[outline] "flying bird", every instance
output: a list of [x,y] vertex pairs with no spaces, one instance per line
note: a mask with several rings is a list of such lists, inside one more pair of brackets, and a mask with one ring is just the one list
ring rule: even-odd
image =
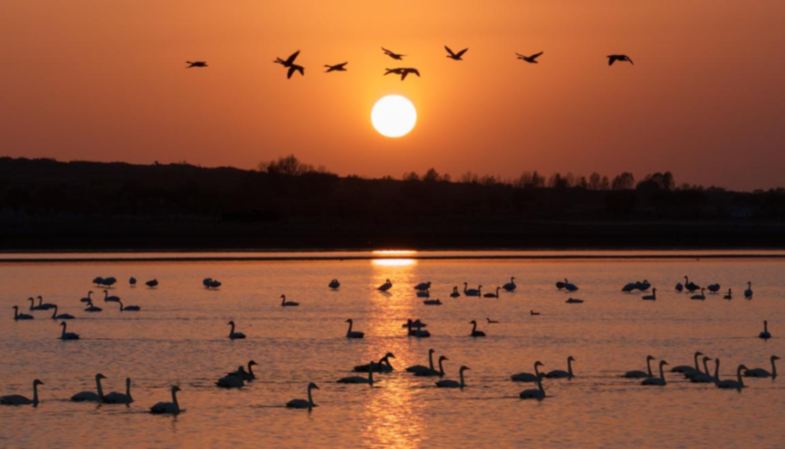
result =
[[418,70],[414,68],[399,68],[391,69],[387,68],[385,75],[393,74],[400,75],[402,82],[406,78],[408,74],[412,73],[420,77],[420,74]]
[[272,62],[280,64],[284,67],[288,68],[287,79],[290,79],[295,72],[300,72],[300,74],[304,76],[304,69],[302,66],[294,64],[294,63],[300,52],[299,50],[288,57],[286,60],[284,60],[278,57]]
[[449,54],[445,57],[458,61],[463,61],[462,57],[468,50],[468,48],[464,49],[457,53],[453,52],[449,47],[445,45],[445,47],[444,47],[448,53]]
[[393,52],[382,47],[382,49],[386,55],[387,55],[396,60],[402,60],[405,55],[401,54],[397,54]]
[[536,59],[544,53],[542,51],[538,53],[530,56],[523,55],[518,53],[516,53],[518,59],[534,64],[539,63]]
[[187,64],[190,64],[185,68],[203,68],[208,67],[207,63],[204,61],[193,61],[195,62],[190,61],[186,61]]
[[348,64],[348,62],[344,62],[344,63],[333,65],[325,65],[325,67],[329,69],[325,71],[325,73],[329,73],[334,71],[338,71],[343,72],[348,70],[344,67]]
[[621,54],[619,55],[612,55],[606,56],[609,60],[608,64],[609,66],[615,64],[613,63],[617,61],[624,62],[629,62],[629,63],[634,65],[633,61],[626,55]]

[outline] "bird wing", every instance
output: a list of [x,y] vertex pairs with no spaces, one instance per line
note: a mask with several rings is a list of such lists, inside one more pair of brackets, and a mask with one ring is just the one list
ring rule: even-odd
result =
[[627,59],[630,63],[634,65],[634,64],[631,58],[627,57]]
[[304,67],[297,65],[293,65],[292,69],[293,69],[296,71],[300,72],[301,75],[304,76]]
[[607,57],[610,59],[608,65],[611,66],[616,60],[616,56],[612,55]]
[[449,47],[445,45],[444,47],[448,53],[449,53],[451,57],[457,57],[457,56]]
[[341,69],[345,68],[345,67],[348,63],[349,62],[346,62],[336,65],[336,68],[341,68]]
[[533,55],[529,58],[534,59],[535,59],[542,55],[544,52],[542,52],[542,51],[538,53]]
[[407,76],[409,72],[409,71],[405,71],[407,70],[401,72],[401,80],[404,81]]
[[458,58],[462,57],[462,55],[466,53],[468,50],[468,48],[461,50],[457,55]]
[[418,70],[416,69],[408,69],[409,74],[410,73],[413,73],[417,75],[419,78],[420,76],[420,74]]
[[289,57],[285,62],[286,65],[291,65],[295,61],[298,56],[300,52],[300,50],[298,50]]

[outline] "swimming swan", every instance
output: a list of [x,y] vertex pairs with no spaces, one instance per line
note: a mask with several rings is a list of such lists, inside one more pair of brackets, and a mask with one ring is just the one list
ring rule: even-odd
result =
[[435,353],[435,349],[429,349],[428,354],[429,362],[429,366],[418,365],[414,365],[406,368],[406,372],[415,373],[426,372],[426,373],[434,370],[433,354]]
[[770,377],[774,380],[777,376],[777,372],[776,368],[775,361],[781,359],[777,356],[773,354],[770,358],[772,370],[769,372],[766,370],[761,368],[747,369],[744,373],[744,377],[766,378]]
[[75,333],[70,332],[66,332],[67,326],[66,322],[61,322],[62,330],[61,336],[60,339],[63,340],[79,340],[79,335]]
[[126,393],[111,392],[103,397],[103,402],[109,404],[123,404],[127,405],[132,403],[134,401],[131,395],[131,379],[126,377]]
[[745,299],[752,299],[753,295],[753,291],[751,287],[752,282],[748,282],[748,287],[744,292]]
[[154,414],[179,414],[181,410],[178,403],[176,393],[181,390],[179,386],[172,386],[171,389],[172,398],[172,402],[161,402],[157,403],[150,408],[150,412]]
[[215,385],[221,388],[242,388],[245,383],[244,378],[245,370],[243,366],[240,366],[237,372],[229,374],[223,377],[218,379],[215,383]]
[[281,305],[281,306],[286,307],[299,306],[299,302],[287,301],[285,295],[281,295],[280,299],[282,300]]
[[382,292],[386,292],[391,289],[393,284],[392,283],[390,280],[391,279],[386,279],[386,282],[378,287],[376,289]]
[[574,376],[571,363],[575,360],[573,356],[569,356],[567,360],[568,364],[568,371],[559,370],[555,370],[548,372],[545,376],[546,378],[555,379],[562,379],[567,378],[565,379],[571,380]]
[[472,337],[486,337],[485,333],[481,331],[477,331],[477,323],[474,319],[469,323],[473,325],[472,331],[470,335]]
[[650,364],[651,360],[655,360],[654,356],[648,355],[646,359],[647,367],[647,372],[642,371],[638,370],[628,371],[621,377],[633,379],[637,379],[648,378],[653,377],[653,375]]
[[107,378],[101,373],[95,375],[96,389],[97,393],[90,391],[83,391],[79,393],[73,395],[70,399],[71,401],[80,402],[102,402],[104,397],[101,380]]
[[663,370],[664,365],[669,365],[666,361],[662,360],[659,364],[660,376],[659,378],[655,377],[651,377],[644,379],[641,383],[641,385],[648,386],[665,386],[667,383],[664,377],[664,368]]
[[286,403],[286,407],[289,408],[302,409],[306,409],[310,410],[318,405],[313,402],[312,395],[312,389],[320,389],[315,383],[311,382],[308,386],[307,392],[308,398],[307,400],[301,399],[294,399]]
[[35,318],[31,315],[22,313],[18,313],[19,306],[13,306],[14,311],[15,311],[14,315],[14,319],[15,321],[24,320],[31,320]]
[[391,358],[395,358],[394,354],[388,352],[380,359],[378,363],[371,362],[371,363],[364,365],[355,366],[353,370],[355,372],[362,372],[364,373],[370,370],[380,373],[388,373],[394,370],[389,360]]
[[510,292],[514,291],[517,287],[517,285],[515,283],[515,277],[511,277],[511,279],[509,283],[505,283],[503,286],[503,287],[506,291]]
[[695,371],[699,371],[698,357],[704,355],[702,352],[698,351],[694,353],[694,367],[686,365],[681,365],[674,367],[669,371],[676,372],[684,374]]
[[75,319],[75,317],[71,315],[66,313],[58,315],[58,307],[59,306],[55,305],[52,317],[51,318],[56,320]]
[[423,377],[443,377],[445,373],[443,366],[443,361],[448,361],[449,359],[445,356],[440,356],[438,360],[439,370],[431,369],[427,371],[416,372],[414,376]]
[[771,335],[769,331],[768,332],[767,322],[768,321],[764,320],[764,330],[760,333],[758,337],[762,339],[767,339],[771,338]]
[[235,332],[235,321],[231,321],[227,324],[231,326],[230,333],[228,337],[233,340],[236,339],[245,339],[246,335],[243,333],[239,332]]
[[539,366],[543,366],[542,362],[536,362],[534,366],[535,374],[527,373],[521,373],[510,376],[512,381],[521,382],[537,382],[540,378],[544,377],[544,373],[540,373],[538,369]]
[[120,301],[120,298],[117,296],[109,296],[108,294],[108,290],[103,290],[103,291],[105,294],[104,301],[107,302],[116,302]]
[[124,306],[123,302],[119,300],[117,302],[119,303],[121,312],[126,311],[140,311],[140,306],[132,305],[128,306]]
[[360,339],[364,338],[364,333],[362,332],[356,331],[352,331],[353,324],[353,320],[351,319],[347,319],[346,322],[350,324],[348,330],[346,334],[346,338],[353,339]]
[[[356,376],[345,377],[338,380],[337,383],[348,384],[366,384],[372,387],[374,382],[373,377],[373,370],[369,370],[367,378],[366,377]],[[373,361],[370,362],[373,363]]]
[[38,391],[37,389],[38,385],[45,385],[41,380],[35,379],[33,383],[33,387],[34,393],[32,400],[24,396],[20,395],[12,395],[0,396],[0,404],[5,405],[32,405],[36,408],[39,403]]
[[[736,389],[739,391],[745,387],[742,376],[743,371],[747,370],[746,366],[742,364],[738,366],[737,371],[737,380],[721,380],[717,376],[716,383],[716,387],[723,389]],[[716,361],[719,363],[719,360]]]
[[465,387],[464,376],[464,371],[471,369],[465,366],[461,366],[459,370],[459,377],[460,381],[458,382],[448,379],[440,380],[435,383],[437,388],[458,388],[462,389]]
[[[536,389],[529,389],[522,391],[518,396],[522,399],[531,399],[542,400],[546,397],[544,389],[542,383],[542,379],[539,375],[535,378],[538,388]],[[535,373],[539,374],[538,367],[541,366],[545,366],[541,362],[537,361],[534,366]]]

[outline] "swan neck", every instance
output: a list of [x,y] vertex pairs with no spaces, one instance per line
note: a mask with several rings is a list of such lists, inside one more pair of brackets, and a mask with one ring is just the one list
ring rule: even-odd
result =
[[476,322],[472,324],[474,325],[473,326],[472,333],[475,333],[476,331],[477,326]]
[[351,321],[349,321],[349,328],[347,332],[347,334],[350,334],[352,331],[353,326],[353,322]]
[[664,368],[663,370],[664,365],[662,364],[661,363],[659,368],[660,370],[660,379],[664,382],[665,382],[664,373]]
[[[429,367],[431,371],[435,371],[434,370],[433,353],[429,351]],[[773,361],[772,362],[773,364]]]
[[255,376],[253,372],[253,370],[252,366],[253,366],[249,361],[248,366],[248,373],[250,376],[250,377],[254,378]]
[[38,389],[38,384],[36,383],[34,383],[33,387],[34,391],[33,404],[35,406],[37,406],[39,402]]
[[52,317],[52,319],[56,319],[57,311],[58,311],[58,307],[56,306],[55,305]]
[[178,401],[177,399],[176,390],[173,389],[172,392],[172,401],[175,407],[175,410],[179,411],[180,410]]
[[708,366],[708,360],[706,359],[703,360],[703,364],[704,370],[706,375],[710,375],[710,372]]
[[776,378],[777,376],[777,370],[776,368],[775,359],[772,358],[771,360],[772,370],[772,378]]
[[312,388],[309,386],[307,393],[309,405],[309,408],[314,406],[314,404],[312,398]]
[[651,359],[649,358],[647,358],[647,366],[648,376],[649,378],[653,377],[653,375],[650,363],[651,361]]
[[128,396],[128,398],[131,398],[131,384],[130,380],[126,382],[126,396]]
[[464,373],[462,369],[459,373],[460,384],[460,388],[464,388],[465,384],[464,379]]
[[99,398],[103,399],[104,397],[103,391],[101,383],[101,378],[97,376],[96,381],[97,391]]
[[439,371],[441,376],[445,375],[444,374],[443,363],[443,359],[440,359],[439,362]]
[[572,359],[569,359],[568,362],[568,372],[569,378],[570,378],[574,377],[572,367]]
[[66,328],[67,326],[65,322],[63,322],[62,325],[61,337],[64,337],[66,333]]
[[230,337],[233,333],[234,335],[235,325],[234,323],[233,323],[231,323]]
[[740,388],[743,388],[744,386],[742,375],[742,370],[740,366],[738,369],[737,367],[737,378]]
[[372,385],[373,385],[373,369],[369,370],[369,374],[368,376],[369,380],[369,384]]
[[696,371],[700,371],[698,359],[699,355],[696,353],[694,356],[694,366]]

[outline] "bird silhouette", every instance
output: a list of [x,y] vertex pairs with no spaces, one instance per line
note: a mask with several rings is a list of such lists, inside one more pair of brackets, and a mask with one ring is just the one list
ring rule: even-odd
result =
[[187,64],[190,64],[185,68],[204,68],[208,67],[207,63],[204,61],[186,61]]
[[334,71],[338,71],[343,72],[348,70],[344,67],[348,64],[348,62],[344,62],[344,63],[333,65],[325,65],[325,67],[329,69],[325,71],[325,73],[329,73]]
[[453,52],[449,47],[445,45],[445,47],[444,47],[448,53],[449,54],[445,57],[458,61],[463,61],[462,57],[468,50],[468,48],[462,50],[457,53]]
[[391,74],[401,75],[402,82],[411,72],[419,77],[421,76],[418,70],[414,68],[398,68],[392,69],[386,68],[385,76]]
[[294,63],[300,52],[299,50],[288,57],[286,60],[284,60],[278,57],[272,62],[280,64],[284,67],[289,69],[287,73],[287,79],[290,79],[295,72],[300,72],[300,74],[304,76],[304,67],[294,64]]
[[397,54],[389,50],[382,47],[382,49],[386,55],[387,55],[396,60],[402,60],[405,55],[401,54]]
[[629,63],[634,65],[633,61],[626,55],[620,54],[618,55],[610,55],[606,57],[609,59],[608,64],[609,66],[615,64],[613,63],[617,61],[624,62],[629,62]]
[[522,55],[523,54],[516,53],[518,59],[528,62],[528,63],[537,64],[538,62],[536,59],[544,53],[542,51],[538,53],[530,56]]

